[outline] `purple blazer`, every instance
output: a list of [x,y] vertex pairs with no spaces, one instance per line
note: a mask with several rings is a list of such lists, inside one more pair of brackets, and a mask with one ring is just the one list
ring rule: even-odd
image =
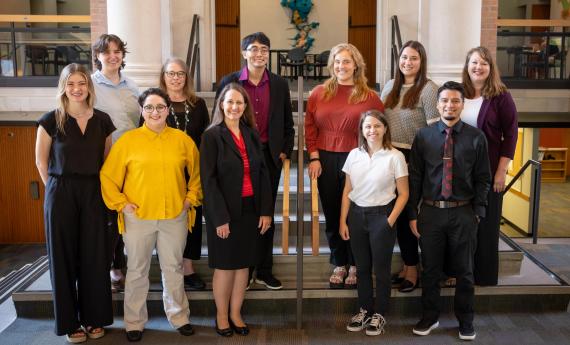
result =
[[477,127],[483,131],[488,141],[488,147],[491,172],[493,178],[498,166],[500,157],[507,157],[513,160],[518,136],[518,116],[516,107],[510,93],[506,92],[489,99],[484,99],[480,109],[477,121]]

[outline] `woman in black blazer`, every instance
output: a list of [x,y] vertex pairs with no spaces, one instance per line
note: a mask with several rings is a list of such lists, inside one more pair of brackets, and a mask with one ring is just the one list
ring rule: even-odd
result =
[[216,104],[211,124],[203,135],[200,150],[201,179],[205,197],[203,202],[206,221],[209,266],[214,269],[213,284],[213,292],[217,310],[216,321],[216,332],[223,336],[230,336],[235,332],[241,335],[247,335],[249,331],[241,316],[241,309],[248,280],[248,267],[255,265],[255,248],[259,233],[264,234],[270,226],[272,210],[271,188],[267,169],[265,165],[261,145],[247,92],[238,83],[232,83],[224,87]]

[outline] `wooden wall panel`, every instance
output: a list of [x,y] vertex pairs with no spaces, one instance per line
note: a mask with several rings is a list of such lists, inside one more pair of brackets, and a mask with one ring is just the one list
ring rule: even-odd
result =
[[367,67],[366,75],[368,79],[368,84],[373,87],[376,82],[376,0],[349,0],[349,19],[348,42],[356,46],[363,56]]
[[215,8],[216,16],[216,80],[218,83],[223,76],[239,69],[241,60],[240,37],[240,0],[216,0]]
[[[43,215],[44,188],[35,165],[35,155],[34,151],[36,132],[36,127],[2,127],[0,129],[0,155],[2,163],[0,167],[0,243],[36,243],[45,242]],[[30,193],[30,185],[33,181],[39,184],[39,198],[34,200]]]

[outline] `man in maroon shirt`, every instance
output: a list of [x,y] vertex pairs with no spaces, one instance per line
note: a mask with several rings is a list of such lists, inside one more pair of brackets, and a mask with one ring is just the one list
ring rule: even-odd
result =
[[[241,44],[242,54],[247,63],[241,70],[227,75],[219,82],[218,92],[223,89],[226,84],[233,82],[240,83],[247,91],[251,101],[257,126],[263,146],[263,152],[266,164],[270,174],[272,188],[273,206],[275,204],[283,160],[289,157],[293,149],[295,133],[293,126],[293,122],[290,95],[288,84],[283,78],[267,70],[267,65],[270,58],[270,40],[263,32],[256,32],[243,38]],[[257,246],[258,254],[258,264],[250,269],[250,285],[253,281],[253,271],[257,270],[255,282],[264,285],[270,289],[282,289],[282,283],[272,275],[272,255],[274,231],[274,223],[272,220],[272,226],[265,234],[261,235]]]

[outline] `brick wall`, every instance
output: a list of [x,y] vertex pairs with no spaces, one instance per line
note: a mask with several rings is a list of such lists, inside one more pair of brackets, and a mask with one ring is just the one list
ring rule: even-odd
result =
[[491,52],[496,59],[497,35],[497,28],[498,6],[498,0],[482,0],[481,25],[481,40],[480,45],[488,48]]
[[[107,0],[90,0],[91,29],[91,42],[93,42],[102,34],[107,32]],[[117,1],[113,0],[111,1]]]

